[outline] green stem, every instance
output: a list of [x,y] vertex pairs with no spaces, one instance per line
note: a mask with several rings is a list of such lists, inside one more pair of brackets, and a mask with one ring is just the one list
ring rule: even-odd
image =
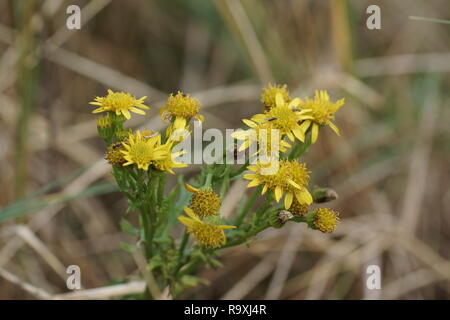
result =
[[238,176],[244,172],[247,168],[249,164],[249,160],[247,160],[244,165],[243,165],[238,169],[230,174],[230,179],[234,177]]
[[212,184],[213,173],[212,175],[212,173],[208,173],[206,177],[205,184],[204,182],[203,188],[211,188]]
[[159,175],[158,192],[157,198],[158,202],[158,206],[162,206],[161,205],[164,199],[164,191],[167,177],[166,173],[162,173]]
[[235,221],[234,225],[237,227],[241,225],[244,220],[246,216],[252,208],[262,190],[262,186],[260,184],[247,201],[244,207]]
[[304,143],[296,143],[296,144],[292,150],[288,157],[289,160],[292,160],[298,158],[304,154],[308,149],[311,144],[311,136],[312,135],[308,134]]
[[151,238],[150,223],[147,210],[141,210],[141,222],[143,230],[145,243],[145,250],[146,258],[149,259],[151,258],[152,254]]
[[246,236],[236,240],[228,242],[220,249],[225,248],[236,246],[246,242],[246,241],[252,237],[257,235],[257,234],[270,227],[270,223],[266,222],[265,223],[258,227],[250,231]]
[[177,267],[175,269],[175,275],[178,273],[182,265],[184,258],[184,252],[189,239],[189,234],[186,229],[185,232],[183,236],[182,241],[180,245],[178,259]]

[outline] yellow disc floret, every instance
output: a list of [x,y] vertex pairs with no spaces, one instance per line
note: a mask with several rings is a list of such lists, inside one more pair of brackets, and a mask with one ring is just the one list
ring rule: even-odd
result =
[[221,200],[218,194],[213,190],[209,188],[199,189],[193,187],[185,183],[185,188],[189,191],[193,193],[189,206],[198,216],[202,218],[219,214],[219,212],[221,205]]
[[267,88],[264,88],[262,93],[261,96],[261,101],[264,105],[266,108],[266,110],[270,110],[272,108],[276,107],[276,98],[275,98],[277,94],[281,94],[285,102],[290,102],[291,99],[286,85],[275,85],[269,84]]
[[127,119],[131,118],[130,112],[145,115],[145,112],[141,109],[147,110],[150,108],[143,104],[144,100],[148,97],[144,97],[137,99],[129,93],[119,92],[113,92],[112,90],[108,90],[107,96],[103,97],[96,97],[94,102],[90,102],[91,106],[92,105],[100,106],[92,112],[94,113],[107,112],[113,112],[117,115],[123,115]]
[[184,129],[188,121],[193,118],[203,121],[203,116],[198,114],[200,107],[200,103],[198,100],[180,92],[175,95],[172,94],[171,93],[165,106],[160,109],[160,115],[162,120],[173,119],[174,129]]
[[184,210],[188,216],[179,216],[179,221],[187,227],[187,231],[193,235],[198,243],[206,247],[217,248],[223,246],[226,242],[226,236],[223,229],[232,229],[236,226],[222,225],[216,225],[212,223],[203,221],[194,212],[191,208],[185,207]]
[[121,142],[116,142],[118,143],[114,143],[108,147],[107,152],[105,158],[111,165],[120,166],[127,162],[122,151],[126,150]]
[[324,208],[319,208],[316,212],[314,219],[314,224],[317,229],[324,233],[332,233],[335,229],[339,220],[339,216],[338,212],[335,211],[330,209]]

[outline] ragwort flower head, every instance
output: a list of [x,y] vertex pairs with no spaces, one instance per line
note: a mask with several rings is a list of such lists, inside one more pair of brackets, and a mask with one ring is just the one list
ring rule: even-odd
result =
[[[307,188],[309,181],[309,173],[305,164],[295,161],[282,160],[277,162],[278,170],[268,170],[269,167],[273,167],[274,163],[270,162],[265,164],[258,163],[247,168],[255,173],[244,175],[244,179],[251,180],[247,187],[253,187],[259,185],[263,186],[262,195],[268,190],[273,191],[277,202],[282,198],[284,193],[286,193],[284,201],[284,205],[286,209],[290,209],[295,195],[295,197],[300,204],[311,204],[313,199]],[[266,174],[272,172],[272,174]]]
[[295,138],[303,142],[305,138],[304,132],[299,124],[300,121],[312,118],[306,114],[309,110],[296,110],[301,101],[298,97],[287,103],[279,92],[275,96],[276,101],[276,107],[271,108],[271,109],[263,114],[258,114],[251,118],[253,121],[260,124],[267,122],[271,122],[272,126],[280,131],[281,136],[286,135],[291,142],[295,141]]
[[119,92],[113,92],[112,90],[108,90],[107,96],[103,97],[96,97],[94,102],[90,102],[91,106],[92,105],[100,106],[92,112],[94,113],[107,112],[113,112],[117,115],[123,115],[127,119],[131,118],[130,111],[138,114],[145,115],[145,112],[141,109],[147,110],[151,109],[149,107],[143,104],[144,100],[147,98],[146,96],[139,99],[137,99],[129,93]]
[[276,101],[276,96],[277,94],[281,94],[284,100],[288,103],[292,100],[287,89],[287,85],[273,85],[269,83],[268,87],[263,89],[263,91],[261,95],[261,101],[264,105],[268,111],[269,110],[277,106]]
[[318,135],[319,130],[319,126],[324,126],[328,125],[337,135],[340,135],[339,129],[336,126],[332,121],[333,121],[335,117],[335,113],[344,105],[346,99],[341,99],[334,103],[330,99],[328,93],[325,91],[320,91],[316,90],[314,99],[305,98],[305,101],[301,101],[300,105],[300,109],[305,110],[309,110],[308,114],[312,117],[301,124],[302,130],[305,134],[309,127],[311,127],[311,139],[312,143],[316,142]]
[[105,158],[111,165],[120,166],[127,162],[122,151],[126,150],[125,149],[122,142],[117,142],[112,144],[108,147],[107,152]]
[[218,194],[214,190],[207,188],[198,189],[186,183],[185,187],[188,191],[193,192],[192,198],[191,198],[189,206],[198,216],[202,218],[219,214],[219,212],[221,205],[221,200]]
[[192,98],[188,95],[184,94],[179,91],[176,95],[170,94],[169,98],[165,106],[160,109],[160,115],[162,120],[166,120],[169,119],[173,120],[173,124],[174,130],[179,129],[184,129],[186,126],[188,121],[193,118],[203,121],[203,116],[198,114],[200,107],[200,102],[196,99]]
[[179,221],[187,227],[187,231],[193,235],[198,243],[206,247],[217,248],[223,246],[226,242],[226,236],[223,229],[232,229],[236,226],[224,225],[217,225],[210,222],[202,221],[199,216],[197,216],[191,208],[185,207],[184,210],[188,216],[179,216]]
[[166,149],[158,144],[159,138],[158,134],[151,136],[144,136],[139,130],[134,134],[130,135],[127,141],[123,143],[125,150],[121,151],[124,155],[124,159],[128,161],[122,165],[125,166],[135,164],[140,169],[147,171],[150,165],[155,161],[164,159],[167,155],[167,149]]
[[317,208],[314,218],[314,224],[317,229],[324,233],[332,233],[335,229],[339,221],[339,216],[338,212],[335,211],[330,209],[324,208],[319,208],[318,210]]

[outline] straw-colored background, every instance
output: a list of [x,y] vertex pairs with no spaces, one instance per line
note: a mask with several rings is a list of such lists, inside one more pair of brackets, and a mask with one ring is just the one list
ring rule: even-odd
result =
[[[318,142],[305,159],[313,172],[313,184],[334,187],[341,197],[329,206],[341,211],[341,223],[333,236],[325,235],[297,224],[266,232],[248,247],[243,246],[225,251],[222,260],[225,267],[219,270],[199,270],[210,284],[187,291],[183,298],[355,299],[380,298],[440,299],[449,297],[450,260],[449,118],[450,25],[410,20],[410,15],[449,19],[450,5],[449,0],[386,0],[382,1],[344,0],[128,0],[108,0],[76,1],[82,8],[82,29],[71,32],[65,28],[66,9],[73,1],[47,0],[0,0],[0,208],[0,299],[27,298],[50,298],[68,292],[65,283],[67,266],[73,264],[81,266],[84,290],[116,284],[110,288],[74,293],[64,298],[110,298],[141,291],[144,282],[126,276],[137,274],[136,261],[120,248],[120,241],[131,241],[119,231],[118,223],[126,208],[124,197],[114,191],[109,167],[103,159],[104,146],[97,136],[94,117],[88,104],[95,95],[103,95],[107,88],[128,91],[138,96],[149,95],[152,111],[145,117],[133,116],[132,125],[162,129],[157,110],[168,93],[183,89],[201,100],[206,121],[204,127],[229,128],[242,127],[240,119],[260,111],[259,91],[269,82],[287,83],[296,96],[312,95],[314,88],[328,89],[334,100],[345,96],[347,103],[338,114],[336,122],[343,132],[340,138],[327,129],[322,130]],[[365,25],[367,6],[375,2],[381,6],[382,30],[368,30]],[[382,273],[382,290],[366,290],[366,267],[372,264],[380,265]],[[237,181],[223,204],[222,213],[231,216],[246,185]],[[199,167],[191,167],[181,171],[192,175]]]

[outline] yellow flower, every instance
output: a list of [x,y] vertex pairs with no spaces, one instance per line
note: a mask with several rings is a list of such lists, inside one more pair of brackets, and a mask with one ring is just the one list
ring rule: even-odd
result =
[[264,194],[268,189],[274,192],[276,201],[278,202],[286,191],[286,195],[284,201],[284,205],[286,209],[290,209],[295,195],[295,197],[300,204],[311,204],[313,199],[307,188],[309,181],[309,172],[306,167],[306,165],[295,161],[282,160],[278,162],[270,162],[265,164],[257,163],[256,165],[248,166],[248,169],[253,171],[255,173],[244,175],[244,179],[251,180],[247,187],[253,187],[259,185],[263,186],[262,194]]
[[140,109],[149,110],[149,107],[143,104],[143,101],[147,98],[146,96],[138,99],[128,93],[120,92],[113,92],[112,90],[108,90],[108,95],[104,97],[96,97],[94,102],[90,102],[91,105],[101,106],[94,110],[93,113],[108,112],[113,112],[117,115],[123,115],[126,119],[130,119],[130,111],[139,114],[145,115],[145,112]]
[[137,131],[135,135],[130,135],[127,141],[123,143],[125,150],[123,151],[124,157],[127,162],[122,165],[125,166],[135,164],[139,167],[137,168],[147,171],[150,165],[155,161],[164,159],[167,155],[167,149],[163,146],[158,145],[159,138],[159,134],[152,136],[148,137],[142,135],[140,131]]
[[200,189],[195,188],[189,184],[185,183],[185,189],[193,193],[189,206],[199,217],[203,218],[205,217],[219,214],[219,212],[221,205],[221,200],[218,194],[211,189],[210,188]]
[[272,108],[276,107],[276,98],[275,98],[278,93],[282,95],[284,101],[288,102],[292,101],[291,100],[288,90],[286,89],[287,85],[275,85],[269,84],[268,88],[264,88],[261,97],[261,102],[265,105],[266,109],[266,110],[270,110]]
[[224,225],[217,225],[207,222],[203,221],[195,214],[193,210],[187,207],[183,207],[188,217],[185,216],[181,216],[178,218],[180,222],[186,226],[188,232],[193,234],[197,242],[202,245],[207,247],[216,248],[223,246],[226,242],[226,237],[223,229],[232,229],[236,226]]
[[325,208],[319,208],[316,212],[314,219],[314,224],[317,229],[324,233],[332,233],[335,229],[339,220],[339,216],[338,212]]
[[275,130],[271,122],[267,122],[259,124],[256,122],[249,120],[245,119],[243,120],[251,129],[236,131],[231,134],[232,137],[238,140],[244,140],[244,141],[238,150],[240,152],[250,147],[254,143],[258,143],[258,149],[256,154],[260,154],[268,156],[272,155],[272,153],[277,151],[286,152],[289,147],[290,149],[290,144],[282,139],[280,132],[278,132],[278,139],[274,139],[273,135]]
[[253,121],[259,124],[269,122],[271,122],[273,128],[279,130],[281,136],[287,135],[288,139],[293,142],[296,138],[303,142],[305,137],[304,132],[299,124],[300,120],[310,119],[310,115],[304,115],[310,110],[296,110],[301,101],[298,97],[287,103],[281,94],[277,93],[275,97],[276,102],[276,106],[263,114],[258,114],[251,118]]
[[200,102],[196,99],[192,98],[188,95],[186,95],[179,91],[176,95],[170,94],[167,102],[165,106],[160,109],[160,115],[162,120],[166,120],[169,119],[173,120],[172,127],[173,132],[178,129],[185,129],[189,120],[193,118],[203,121],[204,120],[203,116],[198,114],[200,107]]
[[311,125],[311,139],[312,143],[315,143],[317,139],[319,130],[319,126],[323,126],[327,125],[338,135],[340,135],[339,129],[336,126],[332,121],[335,117],[335,113],[344,105],[346,99],[341,99],[334,103],[330,99],[328,93],[325,91],[320,91],[316,90],[314,100],[307,98],[306,97],[305,101],[301,101],[300,108],[304,110],[309,110],[308,116],[310,114],[311,119],[304,121],[301,125],[302,130],[305,134],[308,129]]
[[[176,174],[175,173],[172,169],[177,168],[187,167],[187,164],[175,162],[174,160],[185,153],[185,151],[174,152],[174,153],[171,152],[172,148],[173,142],[170,141],[165,144],[161,146],[163,151],[164,149],[165,151],[165,155],[163,159],[157,160],[154,161],[154,167],[159,170],[162,171],[167,171],[172,174]],[[158,135],[159,139],[160,140],[160,135]],[[160,145],[160,141],[159,141],[158,145]]]
[[123,151],[125,150],[125,149],[122,142],[117,142],[112,144],[108,147],[107,152],[105,158],[111,165],[121,166],[125,163],[127,162],[124,157]]

